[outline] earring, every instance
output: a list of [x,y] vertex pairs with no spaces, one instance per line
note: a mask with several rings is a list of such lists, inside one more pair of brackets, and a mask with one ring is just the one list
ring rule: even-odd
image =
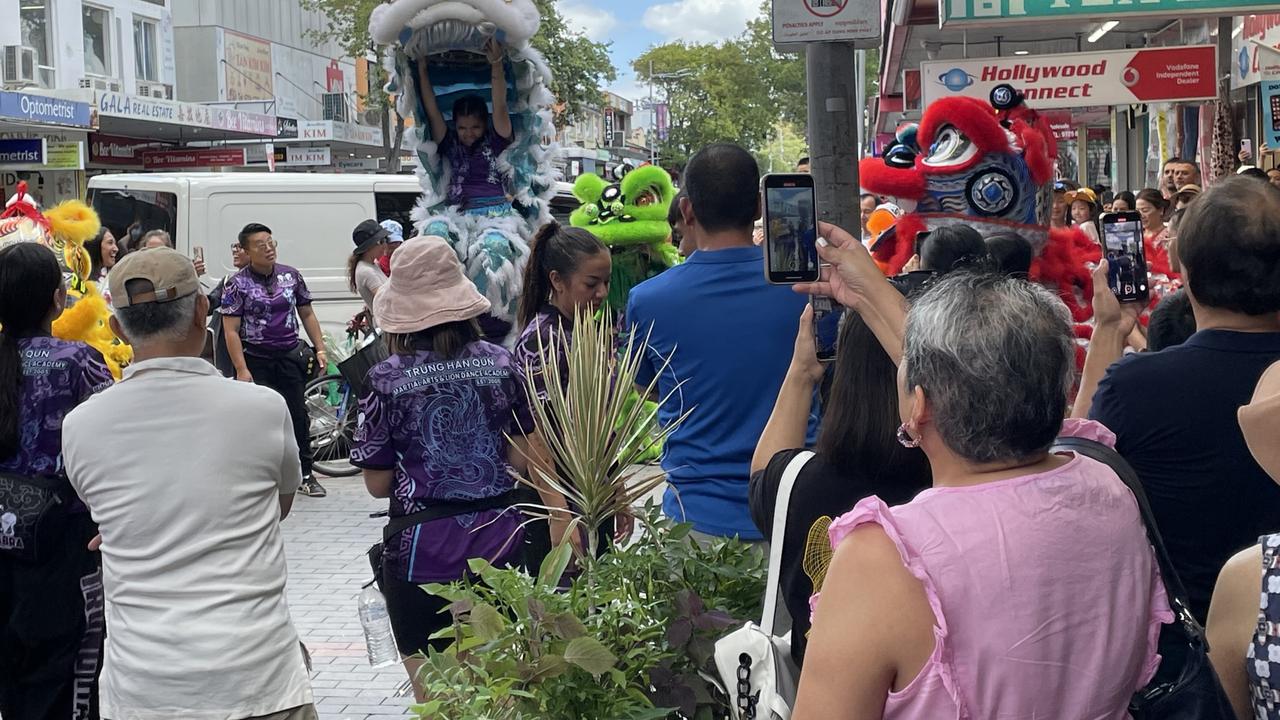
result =
[[897,430],[896,438],[901,445],[907,448],[918,448],[920,445],[920,440],[912,437],[908,431],[907,425],[904,422]]

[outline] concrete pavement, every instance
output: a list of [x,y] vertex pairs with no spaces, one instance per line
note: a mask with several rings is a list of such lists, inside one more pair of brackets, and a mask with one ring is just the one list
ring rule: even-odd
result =
[[324,498],[297,497],[290,516],[283,523],[289,574],[287,588],[288,603],[295,625],[313,660],[312,686],[321,720],[389,720],[410,717],[406,709],[412,697],[396,697],[395,692],[407,677],[401,665],[375,670],[369,666],[357,608],[357,595],[372,575],[364,553],[379,538],[384,519],[370,519],[367,514],[386,507],[386,500],[372,499],[366,492],[360,477],[321,479],[329,495]]

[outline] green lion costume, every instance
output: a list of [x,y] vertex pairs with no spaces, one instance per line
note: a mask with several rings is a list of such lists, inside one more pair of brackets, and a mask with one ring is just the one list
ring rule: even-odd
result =
[[659,166],[647,165],[635,169],[619,166],[620,177],[612,184],[592,172],[580,176],[574,184],[573,193],[582,204],[571,216],[570,225],[588,230],[611,249],[613,266],[608,305],[616,311],[625,310],[630,289],[680,262],[677,250],[670,242],[671,229],[667,222],[668,212],[676,193],[670,175]]

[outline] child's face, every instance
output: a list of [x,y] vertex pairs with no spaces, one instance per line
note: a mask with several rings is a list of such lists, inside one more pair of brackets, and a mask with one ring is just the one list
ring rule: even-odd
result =
[[464,146],[471,147],[484,136],[487,129],[485,120],[481,117],[477,116],[462,116],[455,119],[456,132],[459,139]]

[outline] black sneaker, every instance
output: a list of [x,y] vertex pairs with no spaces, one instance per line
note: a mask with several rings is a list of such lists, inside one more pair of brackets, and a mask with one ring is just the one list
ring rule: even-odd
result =
[[306,475],[303,479],[297,492],[305,496],[318,498],[327,496],[327,492],[323,486],[317,481],[313,475]]

